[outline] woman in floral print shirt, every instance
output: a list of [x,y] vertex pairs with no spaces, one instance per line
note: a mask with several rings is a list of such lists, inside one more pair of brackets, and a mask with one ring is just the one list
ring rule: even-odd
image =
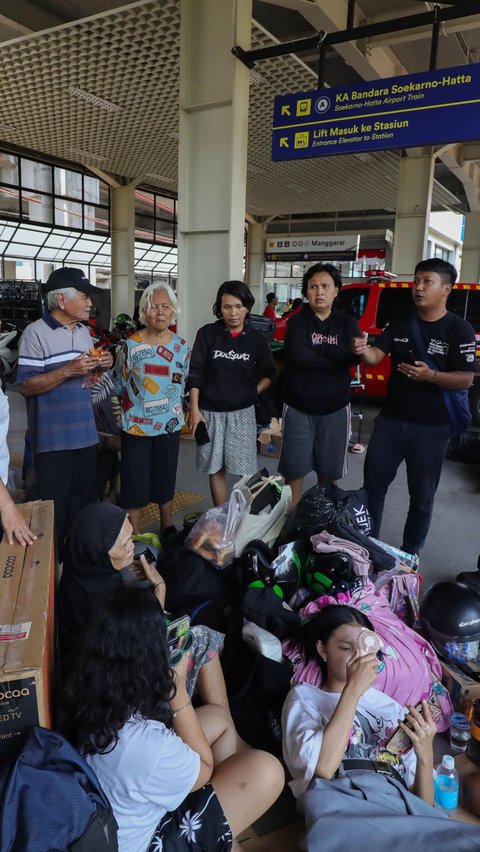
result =
[[128,510],[134,533],[139,533],[140,509],[152,502],[159,504],[162,533],[172,531],[172,510],[179,450],[181,429],[184,422],[183,397],[189,362],[189,352],[186,342],[173,332],[170,327],[177,317],[177,302],[175,292],[167,285],[152,284],[143,292],[139,307],[140,319],[146,326],[125,341],[115,363],[115,389],[121,399],[122,417],[121,450],[121,505]]

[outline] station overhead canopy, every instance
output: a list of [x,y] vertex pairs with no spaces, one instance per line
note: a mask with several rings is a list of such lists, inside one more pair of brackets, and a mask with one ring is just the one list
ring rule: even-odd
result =
[[[177,188],[180,0],[144,0],[126,5],[114,0],[4,0],[0,16],[0,73],[3,83],[0,105],[0,146],[13,146],[64,160],[173,193]],[[401,151],[382,151],[284,163],[271,161],[271,119],[274,95],[316,88],[318,55],[311,51],[256,62],[250,73],[249,146],[247,180],[247,213],[256,218],[286,215],[361,212],[392,213],[395,209]],[[432,28],[425,26],[388,35],[373,35],[369,40],[341,43],[329,48],[325,66],[325,84],[335,86],[428,69]],[[325,31],[332,32],[346,28],[349,0],[253,0],[252,47],[264,47]],[[480,146],[453,146],[437,164],[432,209],[479,210],[478,169]],[[478,15],[451,20],[440,27],[437,64],[438,68],[472,64],[480,60],[480,10]],[[355,5],[355,25],[399,18],[433,10],[433,3],[410,0],[359,0]],[[444,3],[440,7],[466,7],[466,0]]]

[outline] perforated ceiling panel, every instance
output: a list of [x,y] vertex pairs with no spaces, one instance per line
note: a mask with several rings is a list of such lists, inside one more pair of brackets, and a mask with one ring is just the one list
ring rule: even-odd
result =
[[0,74],[3,81],[0,109],[0,134],[7,140],[32,149],[101,168],[127,178],[157,174],[162,176],[161,184],[166,188],[176,187],[177,158],[179,31],[179,4],[173,0],[155,0],[113,12],[108,16],[84,20],[0,46]]
[[[29,149],[95,167],[128,179],[137,178],[164,189],[177,190],[179,42],[180,0],[146,0],[102,16],[86,19],[0,45],[0,75],[3,82],[0,103],[0,139]],[[380,209],[394,210],[398,178],[398,154],[391,152],[375,153],[369,159],[346,156],[279,164],[270,161],[271,118],[274,95],[315,87],[315,77],[307,67],[293,56],[259,63],[251,75],[247,209],[253,216],[309,212]],[[251,46],[272,44],[271,37],[254,23]],[[434,192],[434,206],[458,201],[444,188],[440,196]]]

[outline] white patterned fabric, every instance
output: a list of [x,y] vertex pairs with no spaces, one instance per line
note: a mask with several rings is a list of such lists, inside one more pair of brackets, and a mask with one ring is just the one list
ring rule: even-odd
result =
[[207,430],[209,437],[209,443],[197,447],[197,469],[204,473],[213,474],[218,472],[225,466],[227,472],[236,475],[253,474],[257,468],[256,433],[256,421],[254,405],[250,407],[232,411],[213,411],[203,410],[202,412],[207,422]]

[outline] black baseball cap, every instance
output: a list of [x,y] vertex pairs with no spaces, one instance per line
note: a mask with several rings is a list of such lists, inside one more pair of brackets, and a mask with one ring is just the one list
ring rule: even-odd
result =
[[45,294],[57,290],[71,287],[87,295],[102,292],[101,289],[92,285],[81,269],[68,267],[65,267],[56,269],[52,272],[47,281],[43,286],[43,290]]

